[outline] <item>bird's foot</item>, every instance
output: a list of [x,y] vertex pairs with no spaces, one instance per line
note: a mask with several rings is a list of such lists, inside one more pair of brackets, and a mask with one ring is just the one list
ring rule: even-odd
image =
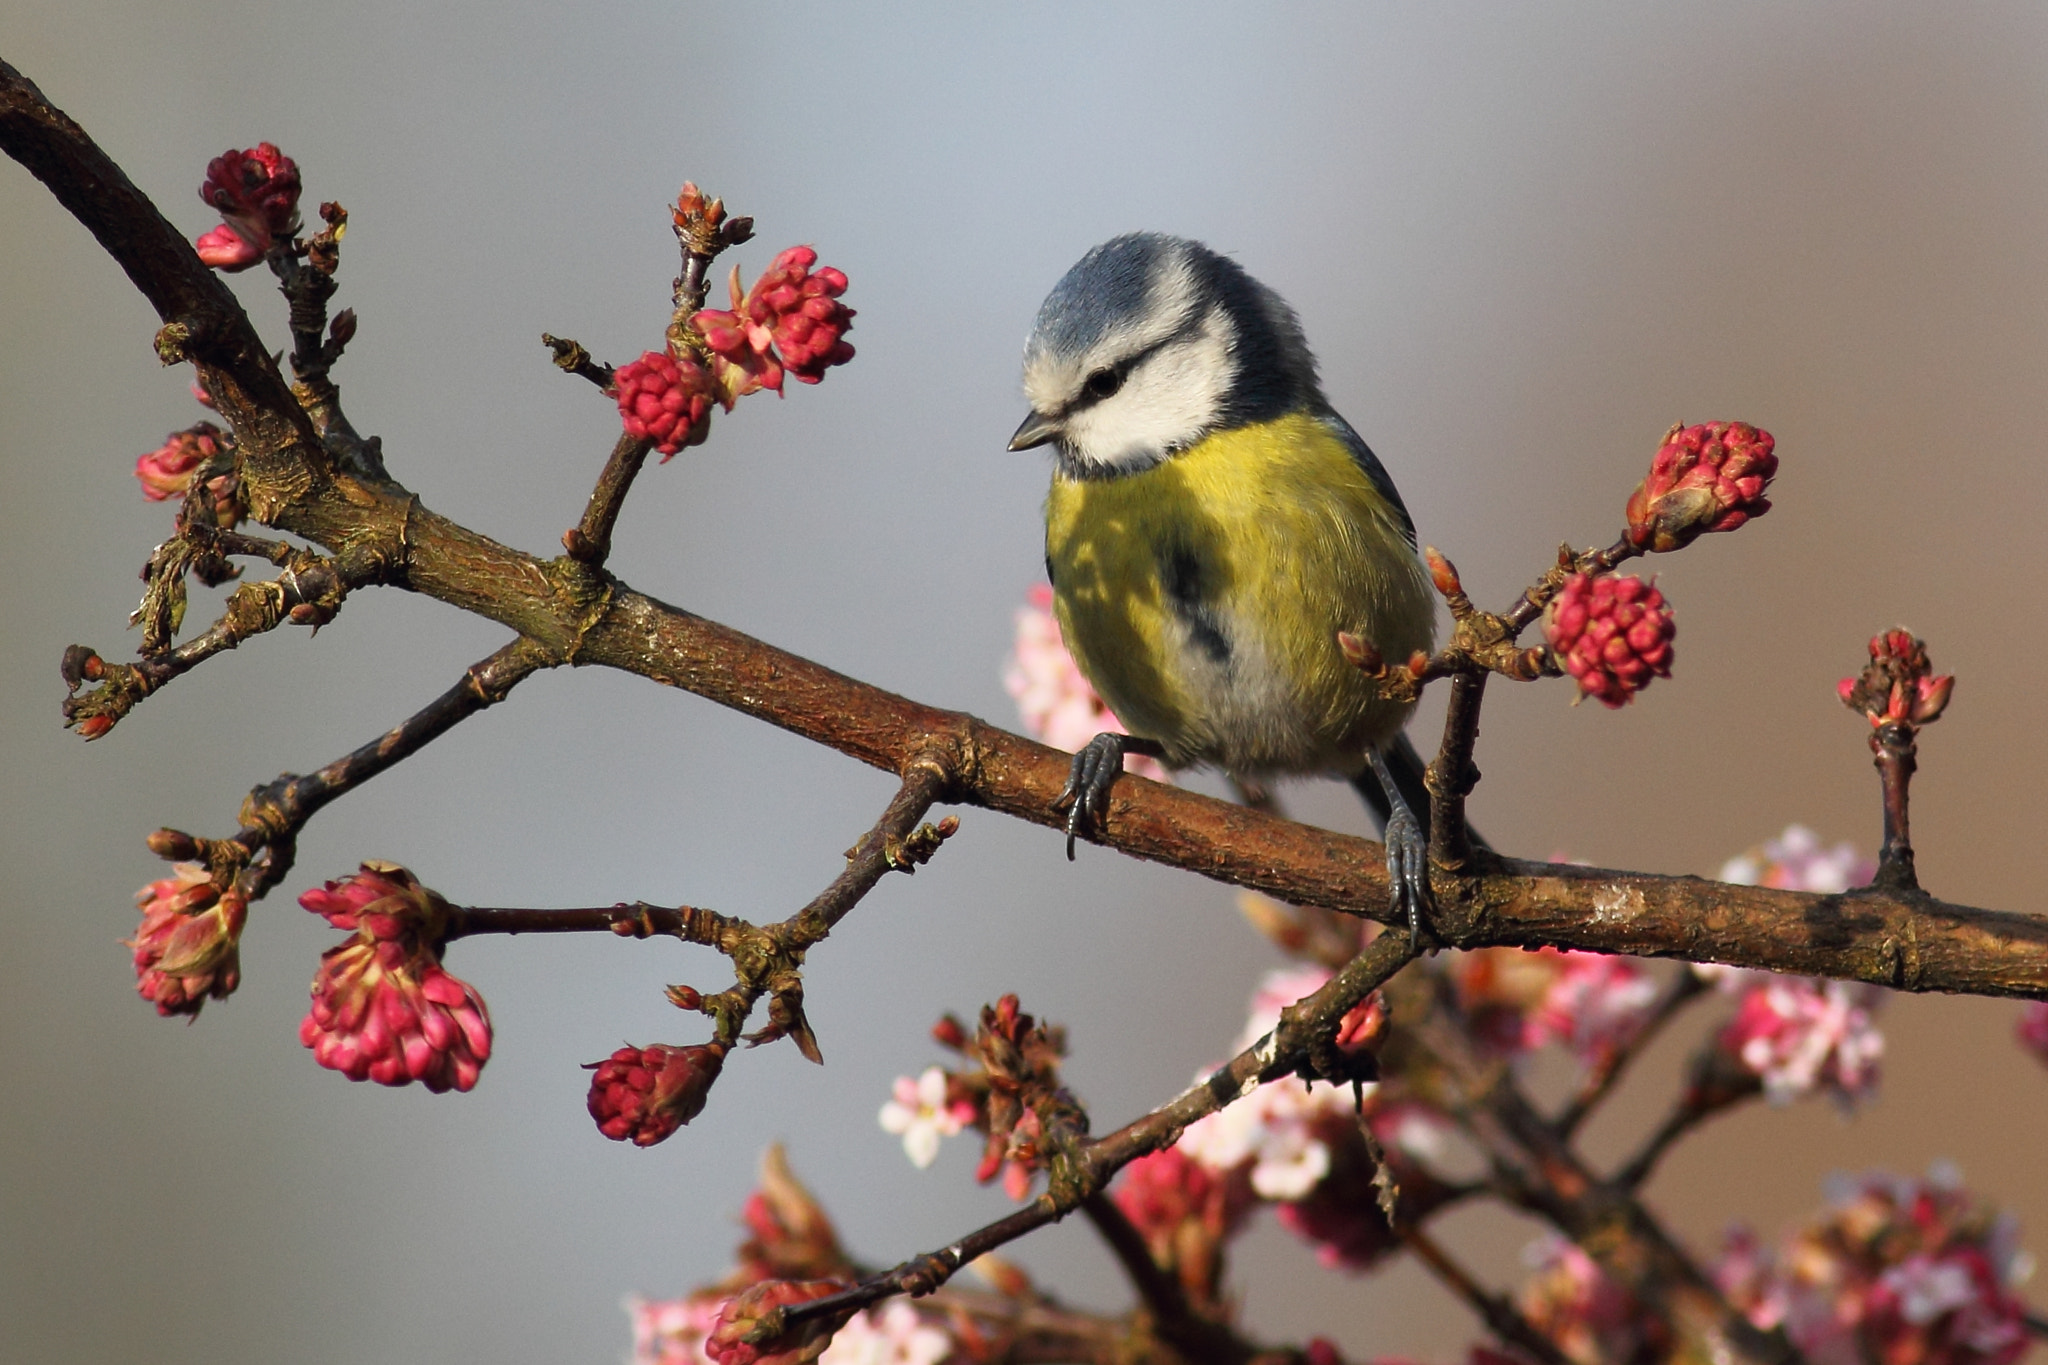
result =
[[1415,814],[1403,803],[1397,801],[1384,830],[1385,854],[1394,908],[1403,912],[1409,927],[1411,947],[1418,953],[1426,948],[1425,929],[1427,918],[1434,910],[1428,878],[1428,841]]
[[1103,731],[1074,755],[1067,784],[1053,802],[1054,809],[1066,809],[1067,859],[1074,861],[1077,835],[1085,828],[1100,830],[1106,822],[1110,793],[1117,778],[1122,774],[1124,754],[1133,746],[1128,735]]

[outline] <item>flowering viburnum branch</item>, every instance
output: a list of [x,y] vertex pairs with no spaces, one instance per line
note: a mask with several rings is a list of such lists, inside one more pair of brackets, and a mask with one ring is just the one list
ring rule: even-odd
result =
[[1127,1164],[1176,1140],[1191,1123],[1218,1111],[1264,1082],[1312,1070],[1311,1051],[1335,1035],[1342,1018],[1410,961],[1416,952],[1405,935],[1381,936],[1317,991],[1283,1012],[1280,1025],[1172,1101],[1103,1138],[1078,1144],[1047,1191],[1013,1214],[976,1230],[942,1249],[915,1258],[842,1292],[789,1311],[790,1324],[870,1305],[895,1294],[929,1294],[970,1261],[1070,1213]]
[[[251,516],[323,543],[378,544],[403,571],[402,585],[510,626],[556,661],[613,666],[692,691],[894,772],[922,748],[946,751],[958,776],[952,797],[1051,827],[1065,823],[1049,807],[1066,780],[1067,757],[959,714],[918,705],[649,598],[572,560],[537,561],[446,520],[396,488],[359,482],[337,471],[233,297],[95,144],[12,68],[0,69],[0,145],[38,175],[127,271],[167,323],[162,349],[192,361],[237,438]],[[1506,860],[1471,884],[1439,889],[1435,931],[1458,946],[1528,942],[1599,951],[1708,957],[1771,969],[1878,981],[1902,989],[2048,995],[2048,933],[2032,918],[1868,891],[1849,904],[1761,887],[1737,891],[1684,878],[1615,873]],[[1127,783],[1112,794],[1109,831],[1090,836],[1133,855],[1177,865],[1296,904],[1381,914],[1387,891],[1379,845],[1308,828],[1155,784]],[[1509,618],[1526,626],[1542,612],[1541,602],[1519,604]],[[1579,568],[1612,567],[1612,550],[1581,558]],[[1814,929],[1817,914],[1831,922],[1825,936]]]

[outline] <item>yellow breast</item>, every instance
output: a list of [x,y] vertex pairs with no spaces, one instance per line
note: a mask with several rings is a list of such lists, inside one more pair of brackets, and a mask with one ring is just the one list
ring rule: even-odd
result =
[[1395,660],[1434,643],[1434,608],[1424,571],[1405,538],[1399,514],[1379,492],[1335,429],[1306,413],[1220,433],[1144,472],[1105,479],[1054,478],[1047,506],[1047,554],[1061,629],[1082,671],[1133,733],[1162,741],[1174,764],[1211,763],[1238,774],[1359,769],[1368,745],[1381,743],[1405,721],[1407,708],[1384,702],[1343,658],[1333,639],[1339,629],[1358,632]]

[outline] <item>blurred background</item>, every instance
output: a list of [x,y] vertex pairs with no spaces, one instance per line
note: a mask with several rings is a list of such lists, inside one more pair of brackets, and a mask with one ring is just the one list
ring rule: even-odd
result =
[[[1880,815],[1861,725],[1833,697],[1876,629],[1909,624],[1960,680],[1953,708],[1925,739],[1913,821],[1924,883],[1955,901],[2031,911],[2048,870],[2044,729],[2022,723],[2047,665],[2040,398],[2048,315],[2048,11],[2031,4],[1432,5],[901,6],[862,18],[829,6],[10,2],[0,14],[0,54],[42,84],[191,235],[218,221],[193,193],[210,156],[271,139],[352,214],[337,300],[363,320],[338,376],[349,412],[426,504],[518,547],[554,554],[618,429],[610,404],[549,366],[543,329],[620,363],[659,343],[676,259],[664,204],[689,177],[759,222],[745,273],[799,240],[850,275],[859,358],[821,384],[719,418],[710,444],[648,471],[623,516],[613,568],[635,586],[891,689],[1014,724],[1000,678],[1015,609],[1039,574],[1044,452],[1010,455],[1020,346],[1039,299],[1084,248],[1125,229],[1169,229],[1228,250],[1300,309],[1333,398],[1394,470],[1418,525],[1484,603],[1504,604],[1565,540],[1604,543],[1669,423],[1742,418],[1775,432],[1784,464],[1768,519],[1654,564],[1679,616],[1678,671],[1622,714],[1569,705],[1568,684],[1491,689],[1474,818],[1507,851],[1702,874],[1796,821],[1874,850]],[[224,834],[250,785],[327,761],[419,707],[505,638],[499,628],[395,591],[361,593],[318,638],[280,630],[176,683],[90,748],[59,728],[59,652],[75,640],[122,658],[137,569],[172,517],[138,495],[133,459],[204,414],[149,348],[156,320],[116,268],[25,172],[0,164],[0,641],[0,860],[7,868],[0,1011],[0,1359],[11,1362],[617,1362],[629,1349],[623,1294],[673,1295],[723,1272],[760,1148],[779,1137],[861,1256],[891,1262],[1001,1213],[962,1140],[921,1173],[874,1121],[893,1078],[939,1060],[927,1026],[1009,991],[1072,1030],[1072,1083],[1107,1128],[1166,1098],[1224,1050],[1273,954],[1218,885],[1087,848],[1070,868],[1053,833],[977,812],[929,869],[885,884],[812,959],[808,997],[828,1065],[779,1047],[737,1057],[693,1126],[648,1152],[602,1141],[584,1112],[585,1063],[626,1042],[700,1040],[659,987],[726,983],[704,950],[614,941],[465,941],[449,962],[491,1001],[499,1050],[470,1096],[357,1086],[315,1066],[294,1036],[313,964],[336,935],[291,896],[372,856],[400,861],[458,901],[577,905],[640,897],[776,918],[814,894],[891,790],[887,777],[687,696],[606,672],[550,674],[315,820],[290,883],[251,915],[241,992],[186,1028],[136,999],[125,948],[157,825]],[[1897,999],[1881,1098],[1850,1120],[1819,1103],[1727,1117],[1669,1158],[1650,1196],[1695,1246],[1740,1217],[1770,1235],[1819,1206],[1825,1172],[1950,1160],[2048,1246],[2048,1075],[2011,1045],[2012,1002]],[[1251,1236],[1235,1275],[1255,1331],[1449,1359],[1480,1330],[1412,1265],[1339,1278],[1270,1223]],[[1700,1018],[1658,1048],[1587,1139],[1610,1161],[1660,1114]],[[1080,1225],[1025,1241],[1016,1255],[1059,1293],[1113,1307],[1123,1290]],[[1496,1285],[1516,1283],[1529,1225],[1472,1208],[1445,1235]],[[1305,819],[1363,831],[1348,790],[1305,783],[1285,795]],[[283,307],[260,269],[235,280],[266,336],[285,345]]]

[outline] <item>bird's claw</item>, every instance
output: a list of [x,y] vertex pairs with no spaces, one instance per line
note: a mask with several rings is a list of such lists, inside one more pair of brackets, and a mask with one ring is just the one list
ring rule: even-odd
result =
[[1099,734],[1074,755],[1067,783],[1053,803],[1055,809],[1066,809],[1067,859],[1074,861],[1076,840],[1083,828],[1101,829],[1106,819],[1111,789],[1123,770],[1126,736],[1105,731]]
[[1409,927],[1411,946],[1417,953],[1425,949],[1425,921],[1434,909],[1428,878],[1427,840],[1416,817],[1404,804],[1397,801],[1384,830],[1386,860],[1394,908],[1404,912]]

